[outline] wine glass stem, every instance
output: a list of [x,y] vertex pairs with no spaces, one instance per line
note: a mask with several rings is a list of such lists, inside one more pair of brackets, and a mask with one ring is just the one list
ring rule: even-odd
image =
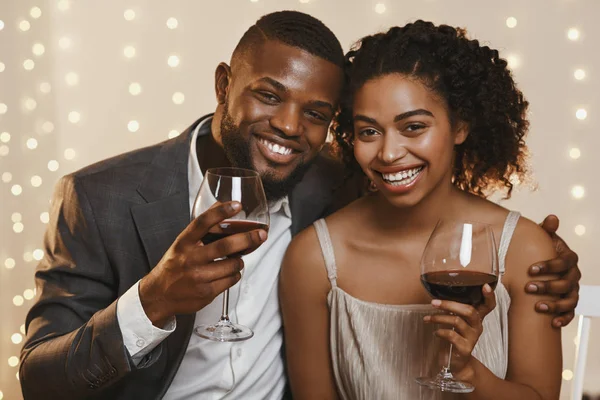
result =
[[223,293],[223,303],[221,321],[227,321],[229,322],[228,310],[229,306],[229,289],[226,289]]
[[444,369],[444,372],[449,373],[450,371],[451,359],[452,357],[453,345],[451,342],[450,345],[449,356],[447,365]]

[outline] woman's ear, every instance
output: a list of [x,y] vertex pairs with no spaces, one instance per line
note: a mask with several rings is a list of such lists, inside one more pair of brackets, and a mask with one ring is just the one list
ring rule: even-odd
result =
[[230,66],[223,62],[217,66],[215,73],[215,88],[216,98],[219,105],[225,104],[229,87],[231,80],[231,70]]
[[459,121],[455,133],[454,145],[458,145],[463,144],[467,138],[469,134],[469,126],[466,122],[462,121]]

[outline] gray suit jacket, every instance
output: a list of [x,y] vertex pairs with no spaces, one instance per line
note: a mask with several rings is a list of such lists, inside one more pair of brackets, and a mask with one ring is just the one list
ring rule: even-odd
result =
[[[116,314],[117,299],[156,265],[178,235],[190,222],[187,167],[191,134],[201,118],[178,137],[156,145],[131,152],[97,163],[62,178],[57,185],[45,240],[45,258],[40,262],[35,275],[40,297],[26,316],[27,336],[21,355],[20,380],[25,399],[154,399],[161,398],[170,384],[185,353],[194,322],[194,315],[177,315],[177,329],[135,367],[124,345]],[[317,219],[348,203],[359,195],[358,186],[351,182],[339,188],[344,172],[339,164],[320,155],[290,196],[292,219],[292,233],[296,234]]]

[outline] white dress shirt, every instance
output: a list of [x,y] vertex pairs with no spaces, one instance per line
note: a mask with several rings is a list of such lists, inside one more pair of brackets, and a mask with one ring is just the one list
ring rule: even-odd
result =
[[[252,253],[243,257],[245,266],[241,281],[230,289],[230,304],[229,315],[231,320],[251,328],[255,335],[249,340],[231,343],[210,341],[192,334],[184,358],[164,398],[171,399],[282,399],[285,385],[284,364],[281,352],[283,338],[277,288],[279,273],[284,254],[291,240],[291,216],[288,199],[284,198],[270,206],[270,227],[267,241]],[[119,298],[117,305],[117,317],[127,350],[136,364],[170,334],[174,331],[176,325],[174,317],[163,329],[156,328],[147,317],[140,302],[138,282]],[[195,130],[192,137],[188,163],[189,202],[191,210],[203,177],[197,158],[196,143],[198,133],[203,125],[208,124],[202,129],[209,129],[211,118],[206,118]],[[216,323],[220,316],[223,298],[221,294],[210,304],[196,313],[195,325]]]

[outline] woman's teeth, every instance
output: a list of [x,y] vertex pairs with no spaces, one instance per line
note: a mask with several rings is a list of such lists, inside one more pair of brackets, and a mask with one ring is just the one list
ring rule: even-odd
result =
[[410,169],[391,174],[382,174],[383,179],[389,184],[396,186],[406,185],[409,184],[415,180],[424,167],[420,166],[415,168]]
[[291,154],[293,150],[284,146],[282,146],[261,138],[261,139],[258,140],[263,144],[271,151],[275,153],[277,153],[281,155],[287,155]]

